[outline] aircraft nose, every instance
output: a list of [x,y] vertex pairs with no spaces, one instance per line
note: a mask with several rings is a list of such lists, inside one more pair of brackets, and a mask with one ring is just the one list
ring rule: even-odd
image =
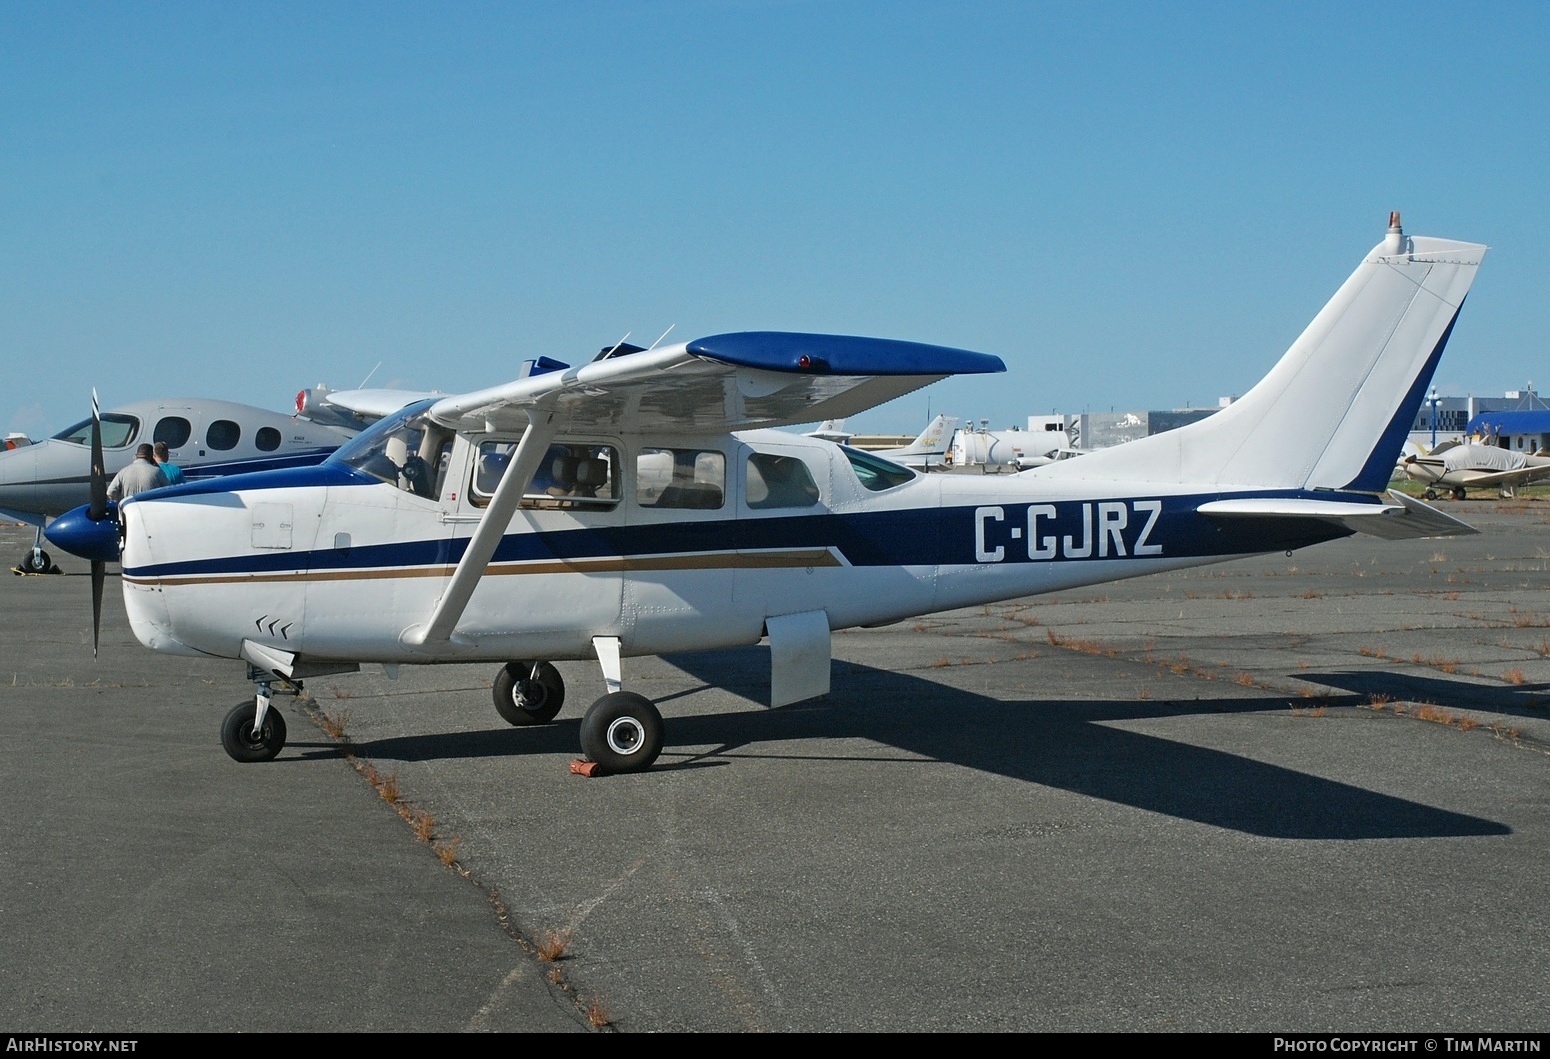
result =
[[94,561],[115,562],[119,561],[119,533],[116,503],[109,502],[107,517],[99,521],[92,520],[89,515],[89,506],[84,505],[66,512],[53,521],[44,531],[45,537],[58,547],[79,557]]
[[0,507],[20,507],[32,499],[30,494],[37,479],[37,454],[32,445],[0,453]]

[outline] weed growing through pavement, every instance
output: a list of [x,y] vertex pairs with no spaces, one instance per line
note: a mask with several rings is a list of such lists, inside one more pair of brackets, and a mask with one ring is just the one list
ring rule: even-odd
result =
[[457,861],[457,853],[461,843],[461,836],[454,835],[446,839],[433,843],[432,848],[444,865],[450,867]]
[[314,715],[319,726],[329,738],[337,743],[346,743],[345,729],[349,716],[348,710],[333,714],[319,710]]
[[554,963],[563,959],[572,939],[572,932],[568,930],[548,930],[537,940],[536,953],[541,962]]
[[1502,679],[1506,682],[1513,685],[1522,685],[1525,681],[1525,675],[1523,670],[1519,667],[1514,667],[1503,674]]
[[429,812],[419,809],[411,809],[400,804],[399,808],[400,814],[410,825],[413,832],[418,839],[423,842],[429,842],[434,832],[434,817]]
[[595,1028],[601,1028],[609,1025],[611,1020],[608,1011],[600,999],[594,997],[588,1008],[587,1015],[589,1024]]

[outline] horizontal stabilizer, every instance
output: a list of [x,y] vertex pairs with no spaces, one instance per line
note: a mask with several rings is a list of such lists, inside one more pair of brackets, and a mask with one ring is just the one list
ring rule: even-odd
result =
[[1315,519],[1341,526],[1351,531],[1390,540],[1461,536],[1477,534],[1477,529],[1433,507],[1398,492],[1390,491],[1387,496],[1393,503],[1367,503],[1295,497],[1242,498],[1205,503],[1197,509],[1203,515],[1224,518],[1286,518]]

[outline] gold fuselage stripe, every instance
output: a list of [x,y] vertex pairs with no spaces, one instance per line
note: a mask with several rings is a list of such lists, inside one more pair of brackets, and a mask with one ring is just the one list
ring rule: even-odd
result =
[[[843,566],[842,562],[830,549],[805,549],[786,551],[724,552],[566,560],[540,560],[487,566],[483,576],[520,576],[567,573],[590,574],[627,574],[677,570],[766,569]],[[123,582],[146,587],[179,585],[258,584],[450,577],[456,566],[444,565],[358,570],[299,571],[286,573],[151,577],[124,576]]]

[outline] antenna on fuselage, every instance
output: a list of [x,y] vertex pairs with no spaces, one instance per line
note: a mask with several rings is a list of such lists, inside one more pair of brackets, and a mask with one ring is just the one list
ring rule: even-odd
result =
[[357,389],[364,389],[369,380],[381,366],[381,360],[377,364],[361,382]]

